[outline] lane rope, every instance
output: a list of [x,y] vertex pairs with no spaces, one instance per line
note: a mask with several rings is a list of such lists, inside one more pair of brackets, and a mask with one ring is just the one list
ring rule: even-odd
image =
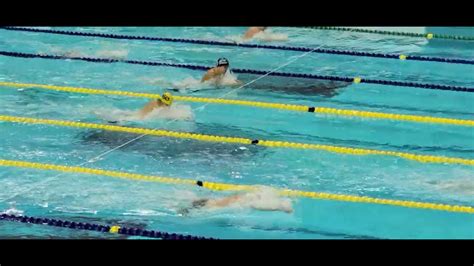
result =
[[79,122],[60,120],[31,118],[14,116],[0,115],[0,121],[30,124],[38,124],[58,126],[69,127],[93,129],[98,129],[110,131],[159,136],[183,139],[189,139],[210,142],[217,142],[237,144],[252,145],[268,147],[283,148],[318,150],[336,153],[362,156],[367,155],[376,155],[397,157],[419,162],[424,163],[436,163],[457,164],[474,166],[474,159],[468,159],[452,157],[425,155],[393,151],[357,148],[338,146],[281,141],[266,140],[223,136],[164,130],[141,128],[137,128],[122,126]]
[[29,224],[35,224],[72,229],[94,231],[105,233],[117,234],[131,236],[139,236],[151,238],[158,238],[164,240],[216,240],[213,238],[198,237],[196,236],[170,233],[152,230],[148,230],[130,227],[125,227],[118,225],[103,225],[85,222],[80,222],[58,219],[46,218],[27,216],[21,216],[6,214],[0,214],[0,221],[4,221],[17,222]]
[[[300,105],[276,103],[241,100],[187,96],[173,95],[174,99],[178,101],[199,102],[217,104],[224,104],[246,106],[261,108],[280,109],[282,110],[331,115],[349,117],[356,117],[376,119],[385,119],[399,121],[453,125],[464,126],[474,126],[474,120],[470,120],[414,115],[390,113],[376,112],[356,110],[331,108],[327,107],[308,106]],[[0,86],[12,88],[35,88],[76,93],[99,95],[112,95],[130,97],[156,99],[162,96],[158,94],[146,93],[128,91],[85,88],[65,86],[9,82],[0,82]]]
[[[232,71],[236,73],[245,74],[265,75],[283,77],[313,79],[334,81],[352,83],[359,83],[376,84],[388,86],[413,87],[426,89],[441,90],[464,92],[474,92],[474,88],[461,86],[413,82],[390,80],[373,79],[358,77],[332,76],[328,75],[309,74],[282,72],[274,72],[262,70],[246,69],[233,68]],[[28,58],[54,59],[59,60],[75,60],[99,63],[122,63],[142,65],[170,67],[182,68],[186,69],[208,71],[211,67],[209,66],[173,63],[153,61],[127,60],[123,60],[106,58],[84,57],[77,57],[61,55],[39,54],[25,53],[5,51],[0,51],[0,55],[13,57]]]
[[[69,166],[20,161],[0,159],[0,166],[26,168],[65,172],[107,176],[112,177],[132,180],[136,180],[172,184],[197,186],[216,191],[252,191],[258,189],[259,185],[240,185],[205,181],[171,177],[166,177],[147,175],[91,168]],[[299,197],[324,200],[331,200],[349,202],[353,202],[388,205],[412,208],[427,209],[452,212],[467,213],[474,213],[474,207],[468,206],[463,206],[411,201],[385,199],[362,196],[336,194],[288,189],[274,188],[281,196],[295,197]]]
[[399,36],[414,37],[430,39],[440,39],[457,40],[470,41],[474,41],[474,36],[463,36],[449,35],[441,34],[427,33],[421,34],[423,33],[400,32],[369,29],[364,29],[344,27],[331,27],[311,26],[307,26],[303,28],[309,28],[321,30],[345,31],[351,32],[368,33],[386,35]]
[[383,58],[388,59],[409,60],[435,62],[474,65],[474,59],[452,58],[414,55],[381,53],[348,50],[328,49],[316,49],[309,47],[293,46],[271,45],[256,44],[242,43],[223,41],[207,40],[195,39],[175,38],[127,35],[108,33],[99,33],[74,31],[29,28],[19,27],[0,27],[5,30],[30,32],[34,32],[54,34],[74,36],[79,36],[94,37],[114,39],[141,40],[180,43],[189,43],[193,44],[206,45],[249,48],[261,49],[284,50],[289,51],[306,52],[310,51],[314,53],[341,55],[365,57]]
[[[306,52],[290,60],[279,66],[249,82],[229,91],[229,92],[220,96],[223,97],[231,93],[247,86],[267,76],[273,72],[285,66],[290,64],[303,57],[309,54],[311,52]],[[148,134],[144,133],[134,138],[119,145],[99,154],[96,156],[78,165],[81,166],[93,163],[116,150],[117,150],[143,137]],[[28,189],[21,191],[10,197],[2,200],[0,202],[5,202],[3,201],[9,200],[15,197],[21,193],[25,193],[34,189],[40,185],[45,184],[53,180],[62,174],[57,175],[46,179],[33,186]],[[204,109],[209,103],[205,103],[205,104],[195,109],[197,113],[198,112]],[[173,119],[166,122],[165,125],[177,120]],[[314,49],[320,48],[323,46],[319,46]]]

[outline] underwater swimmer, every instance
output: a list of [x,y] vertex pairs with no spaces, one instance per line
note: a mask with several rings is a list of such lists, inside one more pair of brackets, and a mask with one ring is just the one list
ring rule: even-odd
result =
[[243,39],[250,39],[254,37],[257,34],[265,31],[268,27],[250,27],[244,35]]
[[166,92],[160,98],[151,101],[147,104],[139,111],[139,115],[141,119],[145,118],[146,116],[154,110],[158,108],[170,108],[173,102],[173,97],[170,93]]
[[195,200],[192,202],[190,207],[183,208],[178,212],[183,215],[188,214],[192,210],[200,209],[204,208],[211,209],[216,209],[228,207],[244,207],[251,208],[256,210],[265,211],[280,211],[288,213],[292,213],[293,211],[291,201],[287,199],[283,199],[279,197],[274,193],[269,194],[268,191],[258,191],[254,192],[250,192],[242,194],[238,194],[218,199],[207,199],[207,198]]
[[[229,61],[225,58],[219,58],[216,66],[208,70],[204,76],[202,77],[201,82],[214,82],[217,84],[222,84],[224,80],[223,80],[225,76],[229,69]],[[234,85],[237,85],[241,83],[240,81],[236,81]]]

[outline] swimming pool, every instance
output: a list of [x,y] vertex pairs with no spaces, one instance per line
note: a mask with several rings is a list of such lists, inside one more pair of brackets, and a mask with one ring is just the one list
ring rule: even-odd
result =
[[[264,212],[246,209],[227,209],[211,212],[199,212],[187,217],[179,216],[175,210],[193,197],[229,195],[227,191],[212,191],[201,188],[112,178],[108,176],[58,172],[16,167],[0,167],[0,209],[36,216],[125,225],[171,232],[221,238],[474,238],[474,218],[473,214],[373,204],[293,197],[294,213]],[[185,178],[230,184],[264,185],[273,187],[391,199],[473,206],[474,194],[474,172],[471,165],[426,163],[390,156],[372,155],[359,156],[316,150],[277,148],[150,136],[145,136],[84,166],[94,168],[151,175]],[[193,121],[175,121],[153,120],[125,122],[126,126],[163,129],[214,135],[352,147],[474,159],[473,127],[325,115],[232,105],[210,104],[177,101],[179,105],[194,108]],[[294,79],[265,77],[237,91],[234,86],[194,92],[174,92],[180,95],[233,99],[464,119],[472,119],[474,95],[469,93],[372,84],[348,84],[329,93],[299,93],[297,88],[285,93],[285,88],[295,83]],[[100,56],[111,52],[129,59],[211,65],[220,57],[229,58],[232,68],[274,69],[301,55],[301,52],[133,40],[121,40],[0,30],[0,50],[17,52],[54,54],[70,51],[83,55]],[[194,87],[204,71],[119,63],[103,64],[71,60],[50,60],[0,56],[0,82],[17,82],[154,93],[163,93],[168,86]],[[134,138],[135,134],[36,124],[4,122],[0,122],[1,133],[0,159],[77,166]],[[474,87],[474,65],[467,65],[311,53],[282,68],[284,72],[364,77]],[[98,123],[104,124],[120,111],[138,109],[146,103],[145,99],[116,96],[82,94],[36,89],[2,88],[0,92],[1,115]],[[454,41],[292,28],[273,28],[274,32],[288,34],[288,41],[272,44],[390,53],[398,53],[474,59],[473,41]],[[218,40],[223,38],[234,39],[246,29],[230,27],[200,28],[196,27],[78,28],[58,29],[138,35]],[[0,237],[57,237],[61,238],[117,236],[36,225],[0,222]],[[474,35],[474,29],[465,27],[463,35]]]

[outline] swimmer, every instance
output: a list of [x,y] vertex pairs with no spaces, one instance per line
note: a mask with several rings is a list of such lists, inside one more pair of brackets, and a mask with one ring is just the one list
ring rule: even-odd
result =
[[84,56],[81,52],[74,50],[70,50],[72,51],[67,51],[62,53],[62,56],[67,57],[80,57]]
[[[207,82],[212,81],[216,83],[217,84],[222,84],[224,76],[225,76],[229,69],[229,61],[225,58],[219,58],[216,66],[208,70],[204,76],[202,77],[201,82]],[[235,84],[240,84],[241,82],[236,80]]]
[[120,49],[116,50],[99,50],[96,54],[96,56],[104,58],[116,59],[117,60],[126,59],[126,58],[128,55],[128,50],[123,49]]
[[243,39],[250,39],[254,37],[257,34],[265,31],[268,27],[250,27],[244,35]]
[[147,104],[140,110],[138,114],[140,118],[141,119],[145,118],[149,113],[158,108],[170,108],[173,102],[173,97],[170,93],[166,92],[160,98],[151,101]]
[[455,193],[458,195],[474,195],[474,184],[471,180],[467,179],[468,180],[442,180],[436,181],[438,180],[427,181],[426,183],[430,185],[433,185],[436,189],[441,190],[447,192]]
[[94,111],[93,113],[108,121],[109,123],[116,124],[127,121],[140,121],[157,118],[160,119],[183,120],[193,120],[194,117],[190,106],[180,105],[172,106],[174,97],[169,92],[165,92],[162,96],[158,96],[158,99],[152,100],[145,105],[141,110],[131,110],[105,109]]
[[184,208],[179,211],[180,214],[184,215],[188,214],[191,210],[195,210],[204,208],[211,209],[215,209],[229,207],[246,207],[262,211],[280,211],[288,213],[292,213],[293,211],[291,200],[279,198],[277,193],[267,191],[250,192],[242,194],[238,194],[218,199],[207,199],[207,198],[195,200],[192,202],[190,207]]

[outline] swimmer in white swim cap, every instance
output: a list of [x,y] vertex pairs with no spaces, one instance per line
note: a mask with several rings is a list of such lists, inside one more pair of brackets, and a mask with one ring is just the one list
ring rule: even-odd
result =
[[219,58],[217,62],[216,66],[208,70],[201,80],[201,83],[206,82],[211,82],[216,84],[217,85],[238,85],[242,83],[242,82],[238,80],[234,80],[231,82],[226,81],[225,78],[227,73],[230,72],[229,68],[230,64],[228,59],[224,58]]
[[219,58],[216,66],[208,70],[204,76],[202,77],[201,82],[204,82],[212,80],[216,80],[222,79],[227,72],[229,68],[229,61],[225,58]]

